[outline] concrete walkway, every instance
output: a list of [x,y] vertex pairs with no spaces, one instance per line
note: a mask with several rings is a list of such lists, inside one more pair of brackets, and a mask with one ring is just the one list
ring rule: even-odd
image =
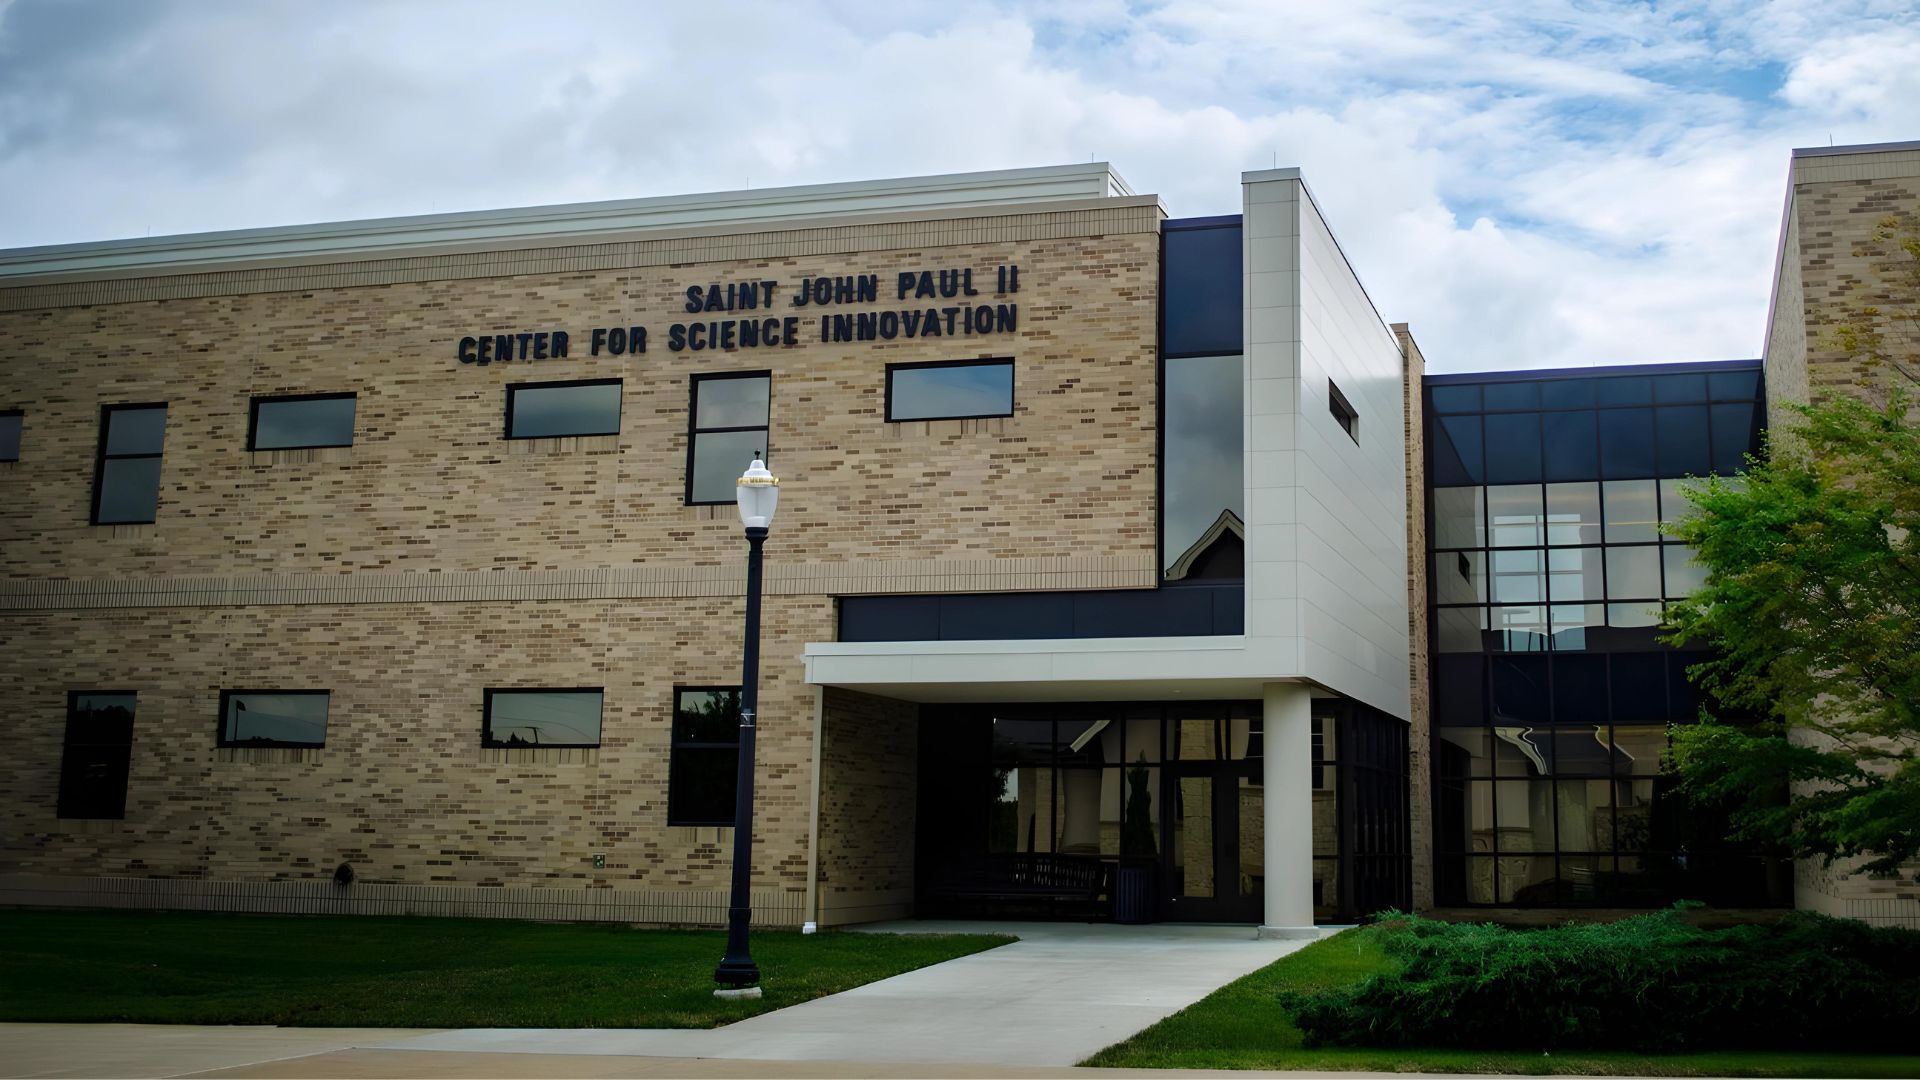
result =
[[1120,926],[1111,924],[913,922],[872,927],[877,932],[1003,932],[1021,937],[1012,945],[946,962],[712,1030],[450,1030],[378,1044],[386,1049],[729,1058],[757,1060],[1068,1066],[1190,1004],[1232,980],[1304,946],[1306,941],[1255,941],[1252,928],[1209,925]]
[[872,932],[995,932],[1019,935],[1015,943],[711,1030],[479,1029],[426,1032],[385,1029],[196,1028],[136,1025],[0,1025],[0,1076],[173,1076],[215,1071],[232,1076],[677,1075],[911,1075],[907,1067],[930,1067],[921,1075],[1025,1075],[1001,1070],[1071,1065],[1196,1001],[1216,988],[1307,944],[1303,941],[1257,941],[1249,927],[1032,923],[916,922],[865,927]]

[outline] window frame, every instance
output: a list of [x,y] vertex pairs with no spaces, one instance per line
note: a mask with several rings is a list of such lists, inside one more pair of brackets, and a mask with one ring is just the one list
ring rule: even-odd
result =
[[103,521],[99,518],[107,461],[164,459],[165,428],[163,419],[161,447],[160,452],[131,454],[125,453],[109,454],[107,450],[112,414],[157,409],[165,413],[170,411],[168,402],[155,402],[110,404],[101,405],[94,480],[89,521],[91,525],[114,525],[153,524],[157,522],[160,483],[157,477],[155,487],[155,510],[153,518],[143,520]]
[[682,749],[700,752],[715,752],[731,749],[734,758],[735,776],[734,800],[737,806],[738,792],[737,774],[740,746],[737,725],[732,743],[685,740],[680,739],[678,720],[680,709],[679,701],[682,693],[742,693],[744,687],[739,684],[715,685],[676,685],[672,688],[671,711],[669,729],[669,756],[668,787],[665,812],[668,827],[734,827],[736,819],[720,821],[682,819],[675,815],[680,802],[674,796],[678,763]]
[[[745,371],[696,373],[690,376],[687,415],[687,451],[684,471],[683,498],[686,506],[713,506],[734,504],[735,498],[716,500],[695,500],[693,491],[698,435],[756,431],[764,432],[767,437],[761,451],[763,461],[769,460],[771,453],[770,441],[772,394],[772,369]],[[711,381],[738,380],[760,378],[767,380],[767,418],[763,425],[745,426],[699,427],[697,422],[700,384]]]
[[[543,439],[620,436],[624,417],[624,380],[618,377],[609,378],[538,381],[506,384],[503,406],[503,439],[515,441]],[[612,431],[571,432],[562,434],[518,435],[513,433],[516,392],[523,390],[535,390],[568,387],[603,386],[612,385],[620,388],[617,400],[615,427]]]
[[324,734],[320,742],[301,742],[278,740],[264,742],[252,740],[246,741],[231,740],[227,733],[228,703],[233,696],[253,694],[287,696],[321,696],[327,698],[327,725],[331,724],[331,689],[223,688],[220,693],[216,732],[216,747],[224,749],[323,749],[326,745]]
[[[992,357],[971,359],[895,363],[888,364],[885,369],[883,418],[885,423],[905,423],[979,419],[1012,417],[1016,412],[1017,404],[1015,360],[1011,357]],[[1008,395],[1006,412],[997,412],[908,417],[904,418],[894,416],[894,386],[896,372],[951,367],[1005,367],[1008,372]]]
[[[603,745],[606,705],[605,686],[556,687],[552,686],[509,686],[505,687],[486,687],[483,692],[483,709],[481,743],[482,749],[598,749]],[[600,695],[600,740],[590,743],[564,743],[510,744],[493,738],[492,723],[495,696],[501,694],[580,694],[591,693]]]
[[[258,395],[250,398],[247,448],[249,452],[272,452],[307,449],[342,448],[353,446],[359,418],[357,408],[357,391],[343,392],[325,392],[281,395]],[[261,405],[267,405],[339,399],[350,399],[356,402],[354,424],[349,430],[347,442],[310,443],[293,446],[262,447],[258,445],[258,424]]]
[[1358,445],[1359,441],[1358,429],[1360,416],[1357,410],[1333,381],[1329,378],[1328,383],[1330,411],[1337,425]]
[[11,456],[0,456],[0,463],[12,463],[21,460],[20,454],[24,443],[24,410],[19,408],[0,408],[0,421],[10,418],[16,418],[20,421],[19,426],[19,436]]

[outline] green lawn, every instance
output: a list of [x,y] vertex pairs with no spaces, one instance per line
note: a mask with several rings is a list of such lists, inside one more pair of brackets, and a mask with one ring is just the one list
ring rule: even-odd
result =
[[751,951],[762,970],[765,996],[757,1001],[721,1002],[712,996],[712,970],[725,950],[722,931],[641,930],[605,924],[559,924],[470,919],[274,916],[155,912],[0,911],[0,1020],[404,1027],[712,1027],[1007,943],[1011,938],[992,936],[754,932]]
[[1281,990],[1307,991],[1344,985],[1390,969],[1392,964],[1370,932],[1355,929],[1314,944],[1220,989],[1188,1008],[1081,1063],[1088,1066],[1199,1069],[1337,1070],[1666,1076],[1920,1077],[1920,1056],[1898,1056],[1739,1051],[1670,1055],[1581,1051],[1549,1055],[1537,1052],[1453,1050],[1384,1050],[1337,1047],[1309,1048],[1275,999]]

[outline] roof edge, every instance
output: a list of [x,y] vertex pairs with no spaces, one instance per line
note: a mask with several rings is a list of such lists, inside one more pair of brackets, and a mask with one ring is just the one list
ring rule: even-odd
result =
[[0,250],[0,283],[24,277],[114,275],[208,269],[289,259],[304,261],[360,258],[458,246],[511,245],[622,233],[816,223],[821,219],[858,215],[1129,198],[1134,192],[1106,161],[1080,164],[464,212],[330,222]]

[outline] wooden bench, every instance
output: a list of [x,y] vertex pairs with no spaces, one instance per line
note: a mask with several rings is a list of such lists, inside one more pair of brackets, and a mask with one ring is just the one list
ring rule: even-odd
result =
[[1103,910],[1102,900],[1109,894],[1110,867],[1099,857],[1050,853],[1022,853],[979,856],[948,862],[941,867],[930,888],[932,899],[1007,905],[1027,903],[1040,904],[1052,909],[1064,904],[1077,904]]

